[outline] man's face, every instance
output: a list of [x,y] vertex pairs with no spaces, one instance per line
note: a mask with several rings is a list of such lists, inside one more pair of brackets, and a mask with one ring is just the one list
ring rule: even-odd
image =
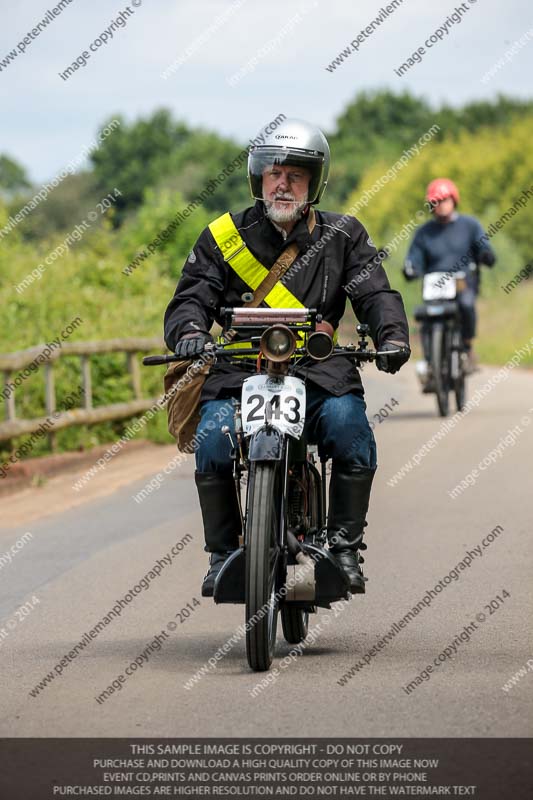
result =
[[448,197],[438,201],[433,205],[433,209],[434,213],[437,218],[445,218],[451,216],[454,210],[455,206],[454,201],[452,197]]
[[276,223],[291,222],[298,219],[307,204],[308,191],[311,172],[304,167],[272,165],[263,171],[263,198],[267,214]]

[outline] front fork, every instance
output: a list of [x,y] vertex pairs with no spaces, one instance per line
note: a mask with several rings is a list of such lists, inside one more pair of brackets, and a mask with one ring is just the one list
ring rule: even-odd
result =
[[241,484],[243,473],[250,472],[251,464],[256,461],[270,461],[277,462],[281,471],[280,484],[282,488],[280,502],[279,517],[280,521],[279,532],[279,543],[283,550],[286,546],[286,500],[288,493],[290,443],[287,436],[271,426],[267,424],[249,438],[245,438],[242,423],[241,405],[239,401],[235,404],[234,417],[235,440],[228,425],[223,426],[221,430],[228,437],[231,447],[231,457],[233,461],[233,475],[243,533],[238,544],[243,545],[246,539],[246,511],[248,504],[248,485],[246,492],[246,509],[242,507]]
[[[307,445],[304,437],[297,440],[293,439],[267,424],[250,438],[245,438],[243,432],[241,406],[237,401],[235,405],[234,416],[235,440],[228,426],[223,426],[222,431],[230,440],[233,463],[233,474],[243,532],[239,544],[244,545],[246,541],[246,510],[248,506],[248,493],[249,489],[247,485],[245,509],[243,509],[241,495],[241,483],[244,473],[249,472],[252,464],[257,461],[272,461],[277,463],[280,474],[279,484],[280,488],[279,509],[278,543],[285,559],[289,551],[294,555],[298,547],[296,537],[288,528],[288,506],[290,494],[291,465],[303,463],[312,474],[312,478],[316,483],[318,491],[315,496],[318,503],[315,535],[320,539],[325,523],[325,511],[327,507],[326,488],[326,460],[321,458],[321,473],[314,464],[308,461]],[[306,481],[305,490],[310,494],[311,490]],[[309,496],[308,504],[314,499]]]
[[[451,324],[444,320],[443,327],[443,344],[450,357],[450,376],[452,380],[457,380],[461,375],[461,366],[462,338],[460,330],[455,322]],[[424,357],[427,363],[431,365],[431,343],[433,332],[433,326],[428,326],[421,335]],[[446,341],[450,342],[450,348],[446,347]]]
[[452,380],[458,380],[461,376],[462,371],[461,366],[462,340],[462,334],[456,322],[453,327],[451,327],[447,334],[450,336],[451,346],[450,350],[451,352],[451,376]]

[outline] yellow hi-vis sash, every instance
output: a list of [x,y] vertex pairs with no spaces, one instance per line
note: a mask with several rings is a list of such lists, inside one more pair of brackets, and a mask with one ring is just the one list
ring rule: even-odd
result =
[[[228,211],[208,226],[222,254],[224,259],[241,279],[245,283],[255,292],[268,273],[267,269],[258,261],[248,248],[237,229]],[[266,296],[265,301],[271,308],[306,308],[299,300],[279,281]]]
[[[234,223],[230,213],[226,212],[208,226],[225,260],[239,277],[255,292],[268,273],[267,269],[255,257],[246,245]],[[279,281],[266,296],[265,301],[271,308],[305,308],[305,305]],[[247,342],[227,344],[226,347],[235,348],[251,347],[251,343]],[[300,335],[298,339],[298,346],[303,346],[304,338]],[[334,334],[334,342],[337,342],[337,330]]]

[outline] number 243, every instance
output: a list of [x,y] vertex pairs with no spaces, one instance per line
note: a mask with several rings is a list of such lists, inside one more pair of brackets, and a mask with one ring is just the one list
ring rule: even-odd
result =
[[[284,418],[289,424],[297,424],[300,420],[300,401],[296,396],[288,395],[283,398],[285,404],[289,405],[288,412],[281,411],[280,395],[273,395],[270,401],[272,409],[272,415],[274,419],[279,420],[282,414]],[[265,404],[265,397],[258,394],[252,394],[249,399],[250,402],[256,401],[256,405],[251,409],[247,416],[247,421],[260,421],[264,419],[264,414],[259,413]]]

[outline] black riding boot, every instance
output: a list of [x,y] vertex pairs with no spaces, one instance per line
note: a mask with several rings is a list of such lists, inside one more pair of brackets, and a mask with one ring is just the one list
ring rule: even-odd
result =
[[203,521],[205,542],[205,550],[211,554],[209,570],[204,578],[201,591],[202,596],[207,597],[213,596],[213,592],[215,580],[223,564],[231,552],[238,548],[238,537],[241,532],[241,522],[234,481],[231,474],[212,472],[203,473],[195,472],[195,480],[199,497]]
[[360,566],[365,560],[357,555],[359,550],[366,550],[366,545],[362,541],[366,523],[365,518],[368,510],[371,487],[375,469],[359,466],[351,466],[343,462],[333,461],[329,493],[328,536],[330,551],[350,579],[350,592],[355,593],[365,593],[365,579]]

